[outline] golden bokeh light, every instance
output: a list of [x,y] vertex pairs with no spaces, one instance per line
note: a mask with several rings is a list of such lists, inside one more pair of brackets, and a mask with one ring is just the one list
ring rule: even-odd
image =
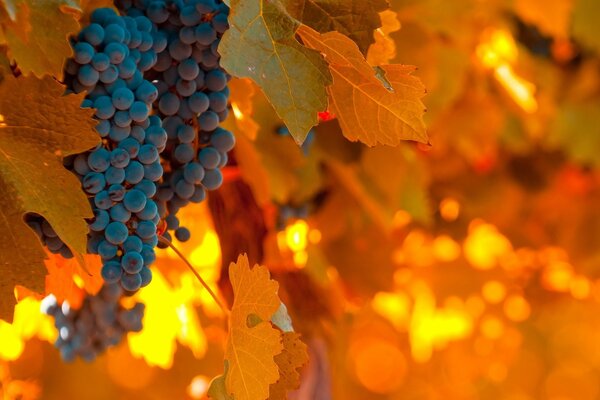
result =
[[383,394],[394,392],[403,384],[407,370],[407,362],[400,348],[394,344],[384,340],[380,340],[373,338],[368,338],[355,343],[352,348],[354,371],[359,382],[371,392]]

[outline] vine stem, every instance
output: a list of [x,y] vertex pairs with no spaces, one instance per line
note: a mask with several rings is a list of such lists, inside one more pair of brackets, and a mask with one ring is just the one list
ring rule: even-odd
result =
[[199,281],[208,292],[213,299],[221,309],[225,315],[228,315],[230,311],[227,307],[226,308],[213,291],[196,270],[183,254],[175,247],[171,241],[162,236],[159,236],[159,242],[160,242],[166,245],[170,248],[176,253],[192,272]]

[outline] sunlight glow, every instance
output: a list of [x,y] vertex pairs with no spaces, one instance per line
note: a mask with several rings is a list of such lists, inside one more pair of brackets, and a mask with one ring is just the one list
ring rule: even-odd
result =
[[505,89],[513,100],[527,113],[533,113],[538,110],[538,105],[534,95],[536,89],[535,85],[516,74],[513,68],[518,58],[518,49],[512,35],[507,31],[498,29],[486,32],[484,36],[484,40],[477,46],[476,53],[479,60],[485,67],[494,71],[494,75],[497,80]]

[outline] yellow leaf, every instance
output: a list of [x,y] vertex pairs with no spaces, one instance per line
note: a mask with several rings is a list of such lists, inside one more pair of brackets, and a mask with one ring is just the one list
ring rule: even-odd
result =
[[367,60],[369,64],[375,66],[389,64],[396,56],[396,45],[390,34],[399,30],[400,30],[401,26],[396,13],[390,10],[387,10],[379,13],[382,23],[382,27],[374,31],[374,38],[375,42],[368,47]]
[[270,393],[269,400],[284,400],[287,398],[286,393],[299,387],[300,383],[300,375],[298,371],[301,368],[308,362],[307,346],[301,341],[299,333],[289,332],[283,333],[283,350],[279,355],[275,356],[275,361],[279,369],[280,375],[280,379],[274,384],[270,385]]
[[263,0],[231,0],[231,12],[229,16],[230,29],[224,34],[220,43],[221,65],[234,76],[250,78],[260,86],[278,114],[285,122],[295,140],[299,143],[303,142],[311,128],[318,123],[317,113],[327,108],[327,94],[325,88],[332,80],[326,64],[319,53],[304,47],[296,40],[295,35],[299,22],[291,17],[279,2]]
[[63,96],[64,87],[51,78],[20,77],[16,79],[8,74],[0,84],[0,193],[0,294],[4,300],[0,303],[0,318],[9,318],[14,304],[13,287],[19,283],[39,293],[43,292],[45,272],[44,263],[45,254],[37,236],[22,219],[27,212],[42,215],[71,250],[81,265],[86,265],[82,255],[86,253],[88,225],[84,218],[94,217],[87,196],[83,193],[79,180],[63,166],[63,157],[88,150],[98,144],[99,138],[94,129],[93,110],[79,108],[84,94]]
[[322,35],[303,25],[298,31],[305,44],[324,53],[333,77],[333,84],[327,88],[333,113],[337,116],[345,136],[352,141],[360,141],[372,147],[378,143],[395,146],[402,140],[412,140],[427,143],[428,139],[423,118],[425,108],[421,100],[426,91],[418,78],[410,75],[416,67],[401,65],[386,65],[381,67],[385,74],[386,80],[391,84],[392,88],[377,77],[374,70],[366,61],[356,45],[348,38],[336,32],[330,32]]
[[269,278],[269,272],[266,267],[257,265],[250,269],[248,257],[244,255],[238,258],[237,262],[230,265],[229,273],[234,295],[234,301],[230,317],[230,331],[226,349],[225,358],[229,364],[229,370],[226,377],[226,383],[227,391],[233,395],[236,400],[266,400],[269,395],[269,386],[279,380],[279,373],[274,357],[283,351],[280,331],[272,327],[269,321],[281,304],[277,294],[278,284]]
[[15,21],[5,21],[3,28],[8,47],[8,53],[11,59],[15,61],[25,75],[32,73],[39,77],[49,74],[61,79],[63,75],[63,65],[65,61],[73,52],[67,38],[72,34],[76,33],[80,27],[76,19],[77,15],[69,3],[62,0],[23,0],[18,3],[19,7],[17,12]]

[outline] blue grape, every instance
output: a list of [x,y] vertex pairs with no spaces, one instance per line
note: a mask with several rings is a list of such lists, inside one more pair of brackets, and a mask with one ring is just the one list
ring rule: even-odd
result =
[[[108,47],[113,44],[123,42],[125,38],[125,31],[122,26],[115,23],[107,26],[104,30],[105,33],[104,38],[104,42]],[[122,59],[118,61],[111,61],[115,64],[121,63]]]
[[221,186],[223,179],[222,175],[220,170],[215,169],[213,170],[206,170],[204,179],[202,181],[203,186],[208,190],[214,190]]
[[[123,168],[114,167],[110,166],[105,173],[106,183],[110,185],[115,185],[123,183],[125,179],[125,172]],[[112,196],[111,199],[112,201]]]
[[103,240],[99,243],[98,248],[98,253],[101,257],[106,259],[110,259],[116,256],[118,251],[118,247],[111,243],[105,240]]
[[203,167],[199,163],[194,162],[187,164],[184,168],[183,176],[186,181],[192,184],[199,185],[204,177],[205,171]]
[[139,273],[131,274],[126,273],[121,276],[121,284],[123,288],[124,289],[128,291],[133,292],[139,290],[141,286],[142,282],[142,281],[141,277]]
[[126,223],[130,220],[131,216],[131,212],[124,207],[122,203],[117,203],[119,204],[116,204],[110,208],[110,217],[112,221],[116,221],[124,223]]
[[228,100],[226,95],[220,92],[213,92],[207,97],[209,97],[209,101],[210,107],[211,110],[218,113],[224,111],[227,107]]
[[191,235],[190,231],[187,228],[183,227],[179,227],[175,232],[175,236],[179,241],[184,242],[188,241],[190,239]]
[[104,30],[102,26],[96,23],[92,23],[83,29],[82,33],[83,39],[93,46],[98,46],[103,42],[105,34]]
[[113,184],[109,187],[108,191],[110,199],[114,202],[118,202],[122,201],[126,192],[126,190],[124,186],[120,184]]
[[109,283],[117,283],[120,279],[122,274],[121,267],[118,263],[113,261],[109,261],[102,266],[101,274],[105,282]]
[[151,164],[145,165],[144,166],[144,178],[153,181],[158,181],[163,175],[163,168],[160,163],[160,162],[157,161]]
[[121,222],[114,221],[110,223],[107,227],[105,231],[105,237],[107,241],[111,243],[116,245],[120,244],[124,242],[128,236],[128,230],[126,225]]
[[144,179],[135,185],[135,189],[137,189],[141,191],[149,198],[150,198],[154,197],[157,191],[156,185],[153,181],[146,179]]
[[125,178],[128,183],[133,184],[137,184],[143,179],[144,175],[144,168],[142,164],[137,161],[132,161],[125,169]]
[[112,102],[115,108],[119,110],[125,110],[129,109],[132,105],[135,99],[135,97],[132,91],[126,87],[121,87],[123,88],[119,88],[112,93]]
[[135,101],[131,107],[130,110],[130,114],[132,119],[137,122],[140,122],[144,120],[148,117],[149,113],[148,106],[143,102],[139,101]]
[[110,221],[109,213],[105,210],[97,209],[93,211],[95,215],[94,221],[90,225],[89,223],[89,228],[94,231],[103,231]]
[[143,250],[142,249],[143,244],[141,239],[137,236],[132,235],[127,238],[123,244],[123,248],[126,253],[129,252],[135,252],[139,253]]
[[112,102],[111,98],[107,96],[101,96],[94,101],[94,108],[96,108],[96,116],[101,119],[108,119],[114,115],[115,111]]
[[225,153],[233,149],[235,145],[235,137],[231,132],[221,128],[218,128],[211,136],[210,141],[213,146],[221,153]]
[[128,210],[132,212],[138,212],[142,210],[146,204],[147,198],[144,193],[136,189],[128,191],[125,195],[123,202],[124,206]]
[[207,169],[213,169],[217,168],[220,161],[220,154],[217,150],[212,147],[207,147],[199,150],[198,158],[203,167]]
[[207,88],[212,91],[217,92],[224,90],[226,88],[228,79],[226,74],[220,70],[216,69],[212,70],[205,75],[205,80]]
[[180,101],[178,97],[174,94],[169,92],[162,95],[159,101],[158,107],[161,113],[168,116],[176,114],[178,109],[180,105]]
[[207,46],[211,44],[217,37],[217,33],[209,22],[205,22],[198,25],[195,30],[195,34],[197,42],[203,45]]
[[100,209],[107,210],[112,206],[112,201],[107,191],[103,190],[96,194],[94,198],[94,203],[96,207]]
[[143,164],[150,164],[158,160],[159,156],[158,152],[157,147],[151,144],[144,144],[140,149],[138,156],[138,160]]
[[208,110],[210,102],[208,96],[202,92],[197,92],[190,97],[188,102],[190,109],[194,112],[198,114],[202,113]]
[[207,111],[203,113],[198,117],[198,122],[201,129],[205,131],[213,131],[218,127],[219,123],[219,118],[217,114],[211,111]]
[[181,164],[185,164],[191,161],[194,157],[194,148],[190,144],[186,143],[180,143],[175,149],[173,153],[174,160],[175,160]]
[[86,64],[90,63],[95,53],[94,47],[88,43],[84,42],[80,42],[75,45],[73,51],[74,49],[74,58],[77,63],[82,64]]
[[139,273],[142,269],[144,265],[144,260],[139,252],[130,251],[123,256],[121,260],[121,266],[126,273],[130,274],[134,274]]
[[89,194],[95,194],[103,190],[106,184],[106,181],[104,177],[104,174],[96,172],[90,172],[83,178],[82,182],[82,186],[85,191]]
[[179,72],[180,77],[186,80],[194,80],[198,75],[200,71],[198,64],[194,60],[190,59],[186,59],[181,62],[177,68],[178,74]]
[[140,221],[136,229],[136,233],[139,237],[143,239],[147,239],[156,234],[156,225],[151,221],[147,220],[143,220],[141,221]]

